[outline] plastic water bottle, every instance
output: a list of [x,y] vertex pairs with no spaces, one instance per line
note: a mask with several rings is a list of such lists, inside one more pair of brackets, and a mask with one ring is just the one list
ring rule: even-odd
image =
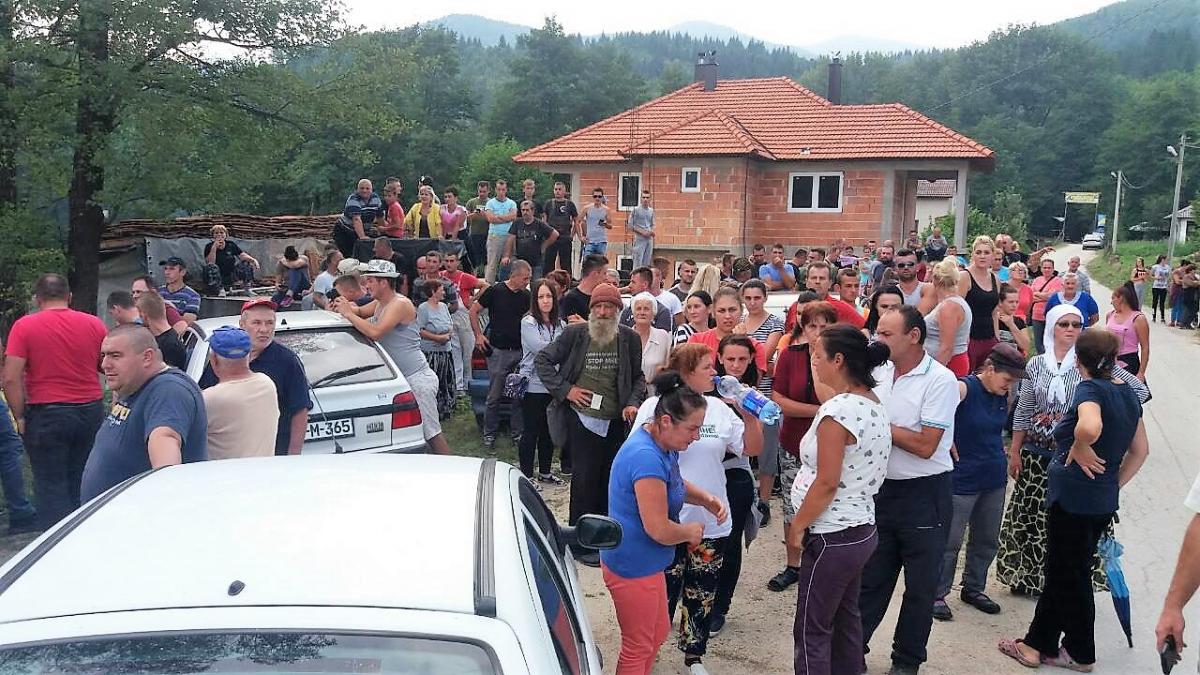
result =
[[735,400],[741,405],[743,409],[755,416],[764,424],[773,425],[777,423],[781,416],[781,409],[775,402],[767,398],[756,389],[739,382],[737,378],[730,375],[714,377],[718,393],[723,397]]

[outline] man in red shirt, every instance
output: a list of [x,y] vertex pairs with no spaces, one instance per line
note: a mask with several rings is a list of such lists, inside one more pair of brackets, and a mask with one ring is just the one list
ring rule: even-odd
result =
[[45,274],[36,282],[34,295],[39,311],[22,317],[15,322],[10,332],[3,377],[5,393],[19,432],[24,438],[34,476],[39,526],[43,529],[49,528],[80,505],[80,482],[87,457],[104,414],[99,376],[100,348],[107,332],[103,324],[96,316],[69,309],[71,295],[66,278],[57,274]]
[[458,310],[451,315],[452,323],[457,334],[459,350],[454,361],[461,374],[457,379],[462,379],[457,384],[460,391],[466,391],[466,384],[470,382],[472,366],[471,364],[475,343],[474,333],[470,323],[468,310],[477,294],[487,286],[486,282],[473,275],[459,269],[459,258],[456,252],[451,251],[444,255],[444,269],[440,274],[457,287],[461,300]]
[[[818,260],[809,264],[807,280],[807,288],[815,292],[821,301],[828,302],[834,309],[837,315],[838,323],[845,323],[860,329],[865,325],[865,320],[861,313],[851,305],[843,301],[829,296],[829,292],[832,285],[831,267],[827,262]],[[790,333],[796,322],[797,303],[793,303],[787,312],[785,323],[785,331]]]

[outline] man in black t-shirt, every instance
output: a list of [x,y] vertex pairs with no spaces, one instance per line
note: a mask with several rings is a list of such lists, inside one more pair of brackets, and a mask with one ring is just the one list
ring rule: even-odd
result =
[[583,257],[581,264],[581,278],[579,284],[565,293],[559,303],[559,315],[569,323],[585,322],[589,317],[591,294],[595,287],[606,282],[608,263],[607,257],[597,254],[590,254]]
[[533,280],[542,277],[542,261],[545,250],[554,244],[560,234],[544,222],[535,218],[535,201],[525,200],[519,204],[520,217],[511,224],[501,263],[502,267],[508,265],[515,249],[516,258],[526,262],[531,266]]
[[557,268],[572,273],[573,241],[578,232],[579,213],[576,204],[566,197],[566,185],[560,181],[554,184],[554,198],[546,201],[543,208],[547,223],[557,231],[559,236],[553,245],[547,248],[547,255],[542,265],[546,271]]
[[[512,262],[508,279],[485,289],[470,307],[470,319],[477,343],[486,352],[489,377],[489,385],[484,418],[484,445],[489,451],[494,450],[499,424],[499,405],[507,375],[515,370],[523,356],[519,322],[531,307],[531,296],[528,286],[531,275],[530,264],[519,259]],[[519,410],[513,405],[510,419],[510,432],[515,444],[520,437],[523,425]],[[482,328],[479,313],[487,308],[489,320],[486,335]]]

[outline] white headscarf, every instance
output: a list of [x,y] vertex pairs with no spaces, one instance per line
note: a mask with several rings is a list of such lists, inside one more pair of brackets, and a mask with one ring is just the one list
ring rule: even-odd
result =
[[1049,400],[1053,403],[1068,404],[1064,376],[1076,367],[1076,354],[1074,344],[1065,354],[1061,363],[1056,360],[1054,345],[1054,332],[1058,321],[1065,316],[1072,315],[1077,316],[1082,324],[1083,318],[1081,311],[1073,305],[1065,304],[1058,304],[1047,313],[1043,341],[1043,363],[1052,375],[1048,395]]

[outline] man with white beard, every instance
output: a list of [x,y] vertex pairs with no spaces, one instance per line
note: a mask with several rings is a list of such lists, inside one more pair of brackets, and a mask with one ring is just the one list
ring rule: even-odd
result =
[[[617,318],[622,306],[620,293],[615,286],[602,282],[591,292],[589,320],[567,326],[560,336],[539,352],[535,359],[536,373],[555,400],[553,406],[565,417],[573,468],[568,522],[573,526],[582,514],[608,514],[607,491],[612,460],[626,435],[626,425],[632,421],[646,396],[646,385],[641,365],[641,341],[635,330],[618,324]],[[575,550],[575,558],[586,565],[597,566],[600,560],[594,551]]]

